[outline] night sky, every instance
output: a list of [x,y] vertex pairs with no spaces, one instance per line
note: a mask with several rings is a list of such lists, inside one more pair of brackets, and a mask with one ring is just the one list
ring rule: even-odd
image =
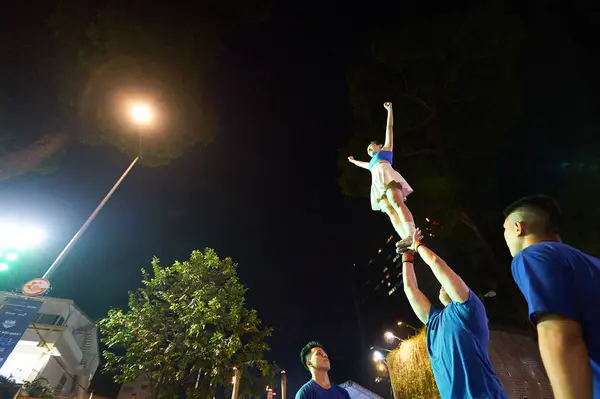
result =
[[[332,358],[332,379],[338,383],[350,379],[368,386],[363,369],[370,364],[366,348],[361,347],[350,286],[350,268],[353,263],[365,263],[393,230],[384,216],[371,212],[367,197],[354,199],[343,196],[338,185],[338,151],[352,134],[352,115],[344,74],[345,67],[359,54],[372,30],[405,12],[424,13],[427,8],[447,12],[433,1],[418,8],[408,1],[387,11],[388,3],[353,5],[276,1],[268,22],[238,29],[228,37],[210,79],[209,99],[218,112],[220,129],[213,145],[190,148],[183,157],[161,168],[136,167],[53,277],[52,296],[71,298],[94,319],[102,317],[110,307],[125,307],[128,291],[139,286],[141,268],[147,266],[155,254],[165,263],[187,259],[192,250],[209,247],[239,263],[240,278],[248,288],[248,305],[257,309],[264,323],[275,328],[268,357],[289,372],[289,396],[309,377],[298,360],[299,349],[309,340],[321,340]],[[531,146],[543,139],[553,145],[533,163],[545,167],[553,162],[550,155],[573,129],[598,132],[598,79],[591,74],[598,69],[598,52],[592,52],[593,29],[575,8],[558,1],[546,8],[534,1],[511,9],[525,20],[531,38],[520,71],[525,91],[526,111],[517,133]],[[131,161],[111,147],[91,147],[75,144],[61,152],[58,170],[48,174],[30,174],[0,183],[0,211],[2,216],[19,217],[46,228],[48,238],[41,252],[22,261],[23,280],[41,275]],[[504,197],[515,198],[532,188],[551,189],[552,183],[539,178],[533,183],[516,183]],[[31,96],[51,96],[42,87],[35,91],[30,87],[15,99],[25,107]],[[3,275],[0,288],[9,289],[11,284]],[[111,389],[105,382],[95,383],[102,392]],[[30,122],[25,117],[22,122],[25,130]],[[30,40],[37,40],[33,28]],[[529,168],[530,175],[540,172]]]

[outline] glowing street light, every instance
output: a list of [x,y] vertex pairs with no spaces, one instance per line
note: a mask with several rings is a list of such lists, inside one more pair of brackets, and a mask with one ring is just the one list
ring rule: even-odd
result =
[[377,363],[385,361],[385,358],[382,352],[378,350],[375,350],[373,353],[373,361]]
[[386,342],[391,343],[395,340],[397,340],[402,343],[402,339],[394,335],[392,332],[388,331],[384,333],[384,340],[385,338]]
[[402,321],[398,321],[397,324],[399,326],[405,326],[410,328],[413,329],[413,330],[418,332],[418,329]]
[[38,229],[30,227],[24,227],[16,225],[6,224],[2,224],[0,227],[0,249],[11,249],[24,250],[37,245],[41,244],[44,238],[42,231]]
[[153,121],[153,113],[150,107],[146,104],[135,104],[131,109],[131,114],[133,121],[141,125],[146,125]]
[[386,371],[387,370],[390,379],[390,383],[393,396],[394,399],[396,399],[396,393],[393,386],[392,374],[387,363],[385,359],[385,357],[381,351],[377,350],[373,352],[373,361],[379,366],[377,366],[380,371],[383,371],[381,367],[382,365]]
[[[130,172],[142,156],[142,135],[140,131],[139,138],[139,147],[138,154],[129,166],[117,181],[111,189],[82,226],[73,237],[44,274],[43,278],[48,279],[49,276],[66,255],[79,238],[87,229],[97,215]],[[130,115],[133,122],[138,125],[149,125],[153,119],[153,113],[151,107],[147,104],[140,103],[130,107]]]

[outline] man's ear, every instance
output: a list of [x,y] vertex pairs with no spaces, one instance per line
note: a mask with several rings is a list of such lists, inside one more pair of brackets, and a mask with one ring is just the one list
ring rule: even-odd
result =
[[312,367],[314,367],[314,366],[310,360],[307,360],[306,364],[309,369]]
[[520,237],[525,235],[526,233],[526,226],[521,222],[518,221],[514,223],[514,224],[516,235]]

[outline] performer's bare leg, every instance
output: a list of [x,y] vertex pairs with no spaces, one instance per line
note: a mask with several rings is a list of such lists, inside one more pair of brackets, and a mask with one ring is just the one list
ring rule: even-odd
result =
[[412,237],[415,230],[414,220],[412,214],[406,205],[404,199],[404,195],[402,189],[397,185],[387,188],[386,195],[388,201],[398,216],[400,225],[399,228],[394,227],[403,240]]
[[403,235],[402,225],[401,227],[402,222],[400,217],[388,200],[385,196],[384,198],[380,200],[379,205],[382,211],[388,215],[394,228],[401,238],[404,238]]

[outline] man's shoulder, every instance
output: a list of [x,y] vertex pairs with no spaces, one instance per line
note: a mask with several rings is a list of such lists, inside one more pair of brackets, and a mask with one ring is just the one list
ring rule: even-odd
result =
[[304,384],[297,392],[295,396],[295,399],[309,399],[313,397],[315,396],[310,394],[314,392],[312,388],[312,383],[311,385],[312,380],[310,380]]

